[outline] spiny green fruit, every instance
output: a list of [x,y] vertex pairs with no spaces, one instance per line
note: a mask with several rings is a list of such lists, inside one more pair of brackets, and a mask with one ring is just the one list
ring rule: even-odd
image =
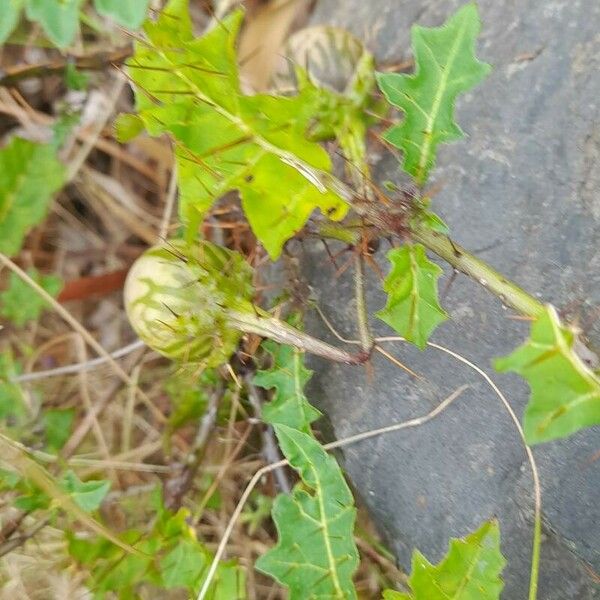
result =
[[252,270],[240,254],[203,240],[191,246],[182,240],[172,240],[148,249],[133,265],[127,277],[124,294],[126,311],[132,327],[146,344],[164,356],[180,362],[202,363],[207,366],[217,366],[227,361],[239,342],[242,332],[229,324],[226,310],[233,309],[244,312],[253,311],[250,301],[254,294],[252,283]]
[[227,361],[236,348],[244,332],[251,333],[302,349],[335,361],[358,364],[368,359],[368,353],[351,354],[312,337],[273,317],[253,304],[252,269],[238,253],[202,240],[191,246],[182,240],[172,240],[148,249],[134,264],[127,277],[124,293],[125,308],[132,327],[147,345],[166,357],[179,362],[196,363],[209,367],[219,366]]

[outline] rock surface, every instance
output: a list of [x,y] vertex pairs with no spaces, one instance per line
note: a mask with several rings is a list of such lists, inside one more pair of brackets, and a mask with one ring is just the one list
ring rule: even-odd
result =
[[[431,181],[442,184],[433,206],[448,223],[455,239],[523,286],[565,311],[589,331],[593,348],[600,347],[600,81],[600,4],[597,0],[509,1],[479,0],[483,26],[478,55],[494,66],[493,74],[459,103],[458,120],[468,137],[442,149]],[[494,515],[500,519],[503,551],[507,559],[504,599],[527,598],[531,544],[533,504],[531,474],[515,427],[497,397],[474,371],[436,350],[421,352],[397,343],[388,349],[427,379],[420,382],[377,355],[372,379],[363,369],[312,362],[316,371],[310,396],[327,414],[337,438],[425,414],[457,387],[467,382],[469,390],[439,418],[421,427],[363,442],[344,450],[345,465],[358,493],[362,496],[401,563],[408,570],[412,549],[419,548],[432,562],[440,559],[451,536],[463,536]],[[539,600],[587,600],[600,597],[597,574],[600,570],[600,439],[598,427],[534,448],[542,479],[544,499],[544,533]],[[343,26],[367,42],[380,62],[395,63],[409,57],[411,24],[439,25],[462,3],[448,0],[369,0],[320,0],[312,21]],[[527,337],[527,325],[510,319],[511,312],[475,283],[460,275],[452,284],[442,300],[452,319],[438,329],[432,340],[453,348],[492,374],[491,359],[509,353]],[[305,247],[305,272],[318,293],[320,305],[343,334],[355,337],[352,276],[334,277],[335,269],[319,247]],[[528,395],[527,385],[516,376],[493,374],[520,418]],[[369,281],[368,304],[372,313],[385,303],[375,274]],[[376,166],[382,178],[396,178],[397,161],[384,153]],[[309,328],[324,336],[324,325],[315,318]],[[378,334],[391,333],[382,323],[373,323]],[[387,271],[383,249],[377,259]]]

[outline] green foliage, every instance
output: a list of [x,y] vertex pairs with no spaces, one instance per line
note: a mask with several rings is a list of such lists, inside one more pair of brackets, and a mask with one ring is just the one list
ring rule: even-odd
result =
[[183,372],[179,367],[176,372],[172,374],[165,380],[163,386],[171,402],[171,409],[168,420],[168,430],[172,432],[192,422],[196,421],[204,414],[208,401],[208,396],[215,382],[216,376],[214,371],[209,369],[203,372],[199,377],[194,373]]
[[368,125],[375,120],[371,115],[378,110],[372,94],[375,85],[374,58],[361,41],[345,30],[336,27],[316,26],[300,30],[289,39],[285,51],[289,63],[295,65],[295,73],[288,72],[287,77],[280,73],[276,78],[277,87],[288,85],[302,90],[317,88],[320,104],[308,131],[310,137],[317,140],[336,139],[347,161],[347,172],[350,179],[361,191],[369,172],[366,157],[366,133]]
[[144,129],[144,123],[142,119],[134,114],[124,113],[119,115],[115,122],[115,135],[117,140],[121,143],[125,143],[133,139],[141,133]]
[[0,4],[0,45],[4,42],[16,27],[19,21],[20,16],[25,0],[3,0]]
[[13,420],[18,419],[25,414],[25,407],[22,389],[18,384],[14,382],[14,378],[20,373],[20,365],[13,359],[12,352],[5,351],[0,354],[0,420],[4,420],[8,419]]
[[[24,7],[27,18],[31,21],[39,23],[52,43],[62,49],[72,44],[79,29],[79,16],[80,10],[85,0],[3,0],[0,6],[0,45],[6,41],[17,26]],[[96,10],[102,15],[110,17],[123,26],[132,29],[139,28],[144,19],[148,8],[149,0],[94,0]]]
[[51,146],[56,150],[60,149],[78,124],[80,120],[80,114],[75,111],[66,110],[59,115],[52,126],[52,137]]
[[[139,555],[127,554],[103,538],[81,539],[74,536],[69,536],[69,553],[80,565],[86,568],[89,574],[89,584],[94,591],[96,598],[105,598],[109,592],[121,600],[140,597],[140,590],[148,586],[165,589],[183,588],[191,596],[200,586],[210,563],[211,555],[197,539],[193,530],[186,521],[190,513],[184,508],[175,513],[170,512],[160,502],[153,526],[147,534],[134,528],[121,533],[122,539],[133,545],[143,553]],[[244,575],[234,561],[221,562],[208,596],[210,600],[246,599]]]
[[64,79],[68,89],[78,91],[86,89],[89,83],[89,74],[79,71],[71,61],[66,64]]
[[463,539],[452,539],[449,546],[449,551],[441,562],[434,566],[417,550],[414,551],[412,562],[412,571],[409,581],[411,593],[407,594],[389,590],[384,591],[384,600],[498,600],[503,586],[500,574],[506,562],[500,551],[500,533],[497,521],[490,521],[483,524],[477,531]]
[[574,352],[575,334],[571,329],[562,325],[554,308],[548,305],[546,312],[532,323],[530,339],[510,355],[495,361],[495,368],[500,371],[515,371],[527,380],[531,389],[531,398],[525,410],[523,427],[528,444],[534,444],[568,436],[582,428],[600,424],[600,380]]
[[254,491],[248,502],[246,507],[240,516],[240,523],[248,524],[248,534],[252,537],[270,516],[273,504],[273,499],[269,496],[255,492]]
[[75,416],[75,411],[72,409],[48,409],[43,412],[42,416],[47,450],[54,453],[60,451],[70,436],[71,431]]
[[112,18],[118,23],[130,29],[138,29],[142,24],[145,18],[148,8],[149,0],[95,0],[94,2],[97,11],[101,14]]
[[[172,0],[156,23],[147,22],[144,27],[149,41],[136,44],[135,56],[128,62],[130,75],[138,87],[136,98],[140,117],[151,136],[169,132],[177,142],[177,156],[180,192],[180,213],[191,240],[195,236],[198,224],[216,199],[234,188],[240,192],[243,207],[251,227],[273,259],[279,256],[283,243],[302,227],[315,208],[320,207],[330,218],[342,218],[347,206],[338,196],[315,185],[314,170],[329,171],[332,165],[328,154],[317,144],[306,139],[305,132],[318,107],[319,95],[313,90],[307,90],[294,97],[278,97],[260,94],[248,96],[241,94],[234,44],[243,14],[237,11],[200,38],[194,40],[185,0]],[[132,131],[129,127],[120,126],[120,130]]]
[[254,378],[254,383],[258,386],[268,389],[275,388],[271,401],[263,406],[262,413],[263,420],[273,425],[281,424],[310,434],[310,424],[322,414],[308,402],[303,389],[313,373],[304,366],[304,355],[298,350],[290,346],[277,344],[271,341],[265,341],[262,346],[273,356],[273,366],[267,370],[259,371]]
[[417,26],[412,27],[412,43],[415,60],[415,73],[411,75],[387,73],[377,73],[378,84],[389,102],[404,112],[403,121],[386,132],[385,139],[404,152],[404,170],[415,178],[418,185],[424,184],[432,167],[435,163],[437,146],[441,143],[453,141],[462,137],[462,131],[454,119],[454,107],[457,96],[473,87],[489,73],[490,67],[476,58],[474,52],[475,42],[480,29],[480,24],[476,5],[472,3],[466,5],[448,20],[444,26],[437,28],[425,28]]
[[110,488],[110,482],[102,480],[82,482],[73,471],[69,470],[65,475],[60,486],[68,493],[81,509],[87,512],[91,512],[98,509]]
[[79,10],[82,0],[26,0],[26,12],[28,20],[39,22],[52,43],[59,47],[65,47],[72,43],[78,30]]
[[45,216],[53,194],[60,189],[64,181],[64,168],[56,157],[54,148],[49,145],[39,144],[15,137],[0,153],[0,214],[0,252],[10,255],[19,253],[24,237],[31,228],[41,222]]
[[293,468],[297,470],[304,485],[297,485],[291,495],[281,495],[276,498],[273,510],[273,516],[279,535],[278,544],[258,559],[255,567],[270,575],[289,588],[290,600],[303,600],[307,598],[332,598],[348,600],[356,597],[352,576],[358,564],[358,554],[353,538],[355,515],[352,495],[334,458],[326,453],[318,442],[308,434],[283,425],[274,425],[281,449]]
[[447,319],[447,315],[438,302],[437,281],[443,270],[427,258],[424,248],[419,244],[408,244],[390,251],[387,256],[392,265],[392,269],[384,281],[384,289],[388,294],[386,307],[378,312],[377,316],[410,342],[423,349],[430,335],[436,326]]
[[[10,273],[8,288],[0,294],[0,315],[12,322],[15,326],[21,327],[29,322],[37,320],[47,305],[46,301],[33,291],[30,286],[14,273]],[[62,288],[63,283],[59,277],[52,275],[40,275],[36,269],[30,268],[28,272],[29,276],[51,295],[56,297]]]
[[[73,471],[69,470],[57,482],[57,489],[64,493],[82,510],[86,513],[91,513],[99,508],[110,488],[110,482],[105,480],[97,480],[81,481]],[[14,476],[11,480],[11,489],[17,490],[20,494],[14,501],[14,507],[28,511],[53,508],[53,496],[37,486],[30,480],[24,477]]]

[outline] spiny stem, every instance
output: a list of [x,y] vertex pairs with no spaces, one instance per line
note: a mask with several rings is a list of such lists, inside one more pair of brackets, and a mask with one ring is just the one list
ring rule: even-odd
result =
[[311,336],[273,317],[264,317],[249,313],[232,310],[227,310],[226,315],[231,326],[247,333],[253,333],[276,341],[283,344],[287,344],[332,361],[350,364],[362,364],[368,360],[370,354],[364,351],[354,354],[338,348]]
[[411,232],[414,239],[445,260],[457,270],[472,278],[498,297],[504,304],[513,308],[524,315],[536,318],[543,314],[545,310],[543,303],[536,299],[483,261],[479,259],[451,240],[448,236],[431,230],[421,225],[417,225],[412,228]]
[[355,280],[355,294],[356,300],[357,320],[362,349],[366,352],[370,352],[373,345],[373,339],[369,328],[364,286],[364,264],[362,254],[356,255]]

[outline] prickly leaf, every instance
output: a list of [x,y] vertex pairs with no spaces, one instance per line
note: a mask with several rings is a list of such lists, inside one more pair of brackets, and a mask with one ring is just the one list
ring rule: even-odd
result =
[[304,366],[304,354],[295,348],[270,341],[263,342],[263,347],[271,353],[273,358],[273,365],[270,369],[259,371],[254,378],[255,384],[266,389],[275,388],[272,400],[263,406],[262,415],[265,421],[274,425],[283,424],[310,434],[310,424],[318,418],[321,414],[318,410],[310,405],[304,393],[303,389],[313,373]]
[[419,244],[408,244],[390,251],[387,256],[392,265],[392,269],[384,281],[384,289],[388,294],[386,306],[376,316],[385,322],[406,339],[420,348],[424,348],[430,335],[437,325],[447,319],[447,315],[439,304],[437,285],[437,281],[443,270],[427,258],[424,248]]
[[311,91],[292,97],[279,97],[260,94],[249,96],[241,92],[234,45],[243,14],[237,11],[200,38],[193,39],[185,1],[175,0],[167,6],[163,15],[156,23],[147,23],[145,27],[149,42],[137,43],[134,57],[128,63],[130,75],[137,86],[137,104],[140,116],[151,136],[167,132],[175,137],[180,189],[180,212],[190,237],[194,236],[200,222],[215,200],[234,188],[240,192],[243,207],[252,228],[273,259],[278,256],[285,241],[300,229],[317,206],[332,218],[342,218],[347,207],[338,195],[324,189],[318,173],[331,170],[331,162],[326,152],[317,144],[306,139],[305,132],[318,106],[318,95]]
[[463,134],[454,117],[455,102],[458,95],[467,91],[477,84],[489,73],[490,67],[476,58],[474,52],[475,42],[480,29],[480,24],[477,7],[473,2],[464,6],[440,28],[425,28],[417,26],[412,27],[412,43],[415,61],[415,74],[378,73],[377,78],[380,88],[390,103],[403,111],[404,115],[401,123],[390,128],[384,135],[386,140],[404,152],[404,170],[415,178],[420,186],[426,181],[431,168],[435,165],[437,146],[441,143],[454,141],[461,138]]
[[463,539],[451,539],[448,553],[438,565],[433,565],[416,549],[413,554],[411,575],[409,581],[411,593],[407,594],[389,590],[384,591],[384,600],[498,600],[503,586],[500,574],[505,564],[505,560],[500,551],[500,534],[497,522],[491,521],[483,524],[479,530]]
[[307,598],[324,598],[346,600],[357,597],[351,578],[358,564],[358,555],[353,536],[355,513],[352,495],[334,458],[326,453],[319,443],[311,436],[283,425],[274,425],[281,449],[293,468],[297,470],[304,485],[297,485],[291,495],[281,495],[276,498],[273,510],[273,516],[279,536],[277,545],[257,560],[256,567],[274,578],[289,589],[290,600],[303,600]]
[[500,371],[515,371],[526,379],[531,389],[531,396],[525,411],[523,425],[528,444],[534,444],[568,436],[583,428],[600,424],[600,379],[579,357],[574,350],[576,338],[573,331],[561,324],[555,309],[549,305],[545,313],[532,323],[530,339],[511,354],[495,361],[495,368]]

